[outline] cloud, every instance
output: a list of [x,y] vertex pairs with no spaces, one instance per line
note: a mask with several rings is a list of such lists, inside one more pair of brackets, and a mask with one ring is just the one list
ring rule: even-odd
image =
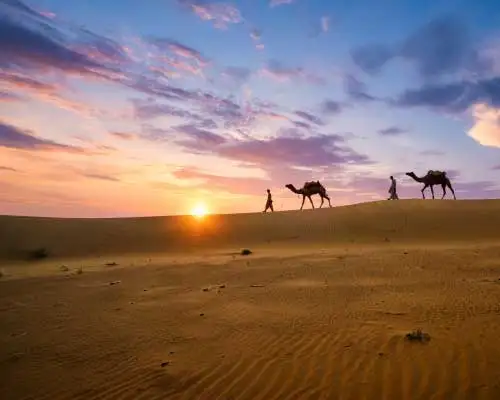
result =
[[326,100],[321,103],[321,110],[323,114],[328,115],[332,115],[339,114],[342,110],[342,104],[338,102],[331,100]]
[[409,89],[405,91],[397,98],[389,101],[390,104],[403,107],[413,107],[422,106],[452,113],[456,113],[463,112],[476,103],[482,103],[492,107],[500,107],[500,76],[492,78],[474,81],[462,81],[440,84],[428,84],[416,89]]
[[237,83],[243,83],[248,80],[251,74],[251,70],[245,67],[237,67],[233,66],[231,67],[226,67],[222,73],[223,77],[226,77],[232,80]]
[[371,162],[368,158],[343,145],[343,138],[334,134],[333,134],[306,137],[285,137],[281,136],[266,140],[251,140],[235,142],[231,143],[212,149],[213,152],[220,156],[253,164],[263,166],[276,164],[299,167],[315,167],[354,163],[365,164]]
[[394,55],[392,51],[387,46],[379,44],[367,44],[351,50],[351,57],[355,64],[365,72],[371,74],[377,74],[381,69]]
[[193,59],[201,65],[207,64],[210,60],[204,56],[197,50],[193,49],[193,48],[180,43],[174,40],[166,38],[151,38],[147,41],[152,44],[161,50],[167,50],[172,52],[181,57]]
[[0,102],[11,102],[18,101],[22,100],[22,98],[16,94],[7,92],[2,90],[0,90]]
[[347,94],[352,100],[360,102],[370,102],[378,100],[377,98],[371,95],[367,92],[366,85],[361,81],[352,75],[347,73],[344,77],[344,88]]
[[492,167],[493,170],[500,170],[500,164],[497,165]]
[[116,138],[118,138],[124,140],[132,140],[137,138],[137,136],[136,135],[132,133],[122,132],[109,132],[110,135]]
[[290,4],[294,2],[294,0],[270,0],[269,4],[271,8],[272,7],[277,7],[277,6]]
[[82,173],[81,175],[87,178],[99,180],[101,180],[113,182],[120,182],[120,179],[110,175],[101,174],[97,173]]
[[[65,43],[62,34],[53,28],[40,23],[33,19],[30,27],[16,19],[5,15],[0,17],[0,66],[3,70],[18,67],[34,70],[58,70],[69,74],[98,77],[104,77],[117,72],[115,68],[93,60],[91,56],[71,49],[69,43]],[[104,44],[95,36],[94,45],[109,49],[108,40]]]
[[250,36],[257,50],[263,50],[265,46],[264,45],[261,40],[262,40],[262,32],[260,29],[254,28],[250,30]]
[[392,126],[387,128],[379,130],[378,132],[380,135],[387,136],[393,136],[400,135],[408,131],[406,131],[406,130],[396,126]]
[[424,150],[419,153],[419,154],[429,156],[442,156],[446,154],[442,151],[438,150]]
[[385,64],[391,60],[399,58],[413,63],[419,75],[425,79],[433,79],[447,74],[464,73],[482,73],[492,68],[492,61],[487,55],[482,53],[475,48],[475,43],[468,31],[467,27],[462,20],[452,15],[443,15],[429,21],[400,42],[388,45],[373,43],[360,46],[351,51],[351,56],[355,64],[365,72],[371,74],[377,74]]
[[0,147],[3,147],[15,149],[32,150],[51,151],[59,151],[71,153],[82,153],[86,151],[82,148],[58,143],[50,140],[37,137],[33,135],[31,131],[23,130],[0,120]]
[[500,148],[500,107],[496,108],[489,107],[488,105],[482,104],[476,104],[473,109],[473,116],[475,121],[474,126],[466,133],[481,145]]
[[227,139],[222,136],[205,129],[202,129],[192,124],[187,124],[183,125],[177,126],[174,129],[175,131],[184,135],[188,140],[181,140],[177,141],[177,143],[191,148],[203,151],[205,150],[209,150],[215,146],[217,146],[226,143]]
[[324,125],[324,123],[321,119],[321,118],[310,113],[305,111],[298,110],[293,113],[296,115],[312,124],[320,126]]
[[20,172],[16,169],[11,167],[5,166],[0,166],[0,171],[15,172]]
[[211,174],[204,172],[197,168],[189,167],[183,167],[173,171],[172,175],[179,180],[198,182],[204,186],[213,190],[220,190],[228,193],[254,195],[264,193],[265,189],[273,185],[269,179],[260,178],[242,177],[230,177]]
[[180,5],[188,9],[199,17],[200,19],[213,22],[214,26],[219,29],[226,29],[231,24],[238,24],[243,22],[243,18],[239,10],[233,4],[221,2],[213,2],[205,0],[176,0]]
[[261,74],[268,77],[280,82],[287,82],[294,79],[299,79],[312,84],[317,85],[324,85],[326,81],[322,78],[306,71],[304,68],[298,67],[286,67],[280,62],[276,60],[270,60],[267,64],[267,66],[261,70]]

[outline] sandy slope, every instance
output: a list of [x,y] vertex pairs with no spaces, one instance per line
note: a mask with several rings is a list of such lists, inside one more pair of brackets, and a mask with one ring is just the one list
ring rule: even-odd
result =
[[[5,399],[427,399],[500,399],[500,201],[428,201],[374,203],[314,212],[215,216],[200,223],[184,217],[111,220],[60,220],[0,217],[0,267],[4,274],[0,282],[0,398]],[[43,262],[24,261],[27,249],[44,246],[53,254]],[[432,337],[428,344],[405,342],[405,333],[420,327]],[[247,258],[232,253],[245,246],[256,252]],[[117,266],[104,265],[116,260]]]

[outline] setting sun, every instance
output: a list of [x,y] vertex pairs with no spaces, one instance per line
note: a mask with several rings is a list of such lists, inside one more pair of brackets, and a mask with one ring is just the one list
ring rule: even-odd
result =
[[191,215],[197,218],[202,218],[208,214],[208,211],[206,205],[202,203],[198,203],[191,211]]

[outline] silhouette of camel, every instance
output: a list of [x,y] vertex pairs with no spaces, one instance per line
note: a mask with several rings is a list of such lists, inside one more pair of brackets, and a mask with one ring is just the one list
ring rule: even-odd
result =
[[311,182],[305,182],[303,187],[300,189],[296,189],[293,184],[289,184],[285,185],[288,189],[297,194],[302,195],[302,204],[299,210],[302,210],[304,205],[305,199],[307,197],[311,204],[313,209],[315,208],[314,204],[311,198],[312,195],[318,194],[321,198],[321,203],[320,208],[323,206],[325,197],[327,199],[330,207],[331,207],[330,199],[326,192],[326,190],[322,184],[318,181],[313,181]]
[[440,185],[443,190],[443,194],[441,198],[442,200],[446,194],[446,187],[448,187],[451,191],[455,200],[456,198],[454,190],[448,177],[447,176],[445,171],[437,171],[429,170],[426,175],[422,177],[418,177],[412,172],[407,172],[406,175],[412,178],[416,181],[425,184],[421,191],[423,199],[425,199],[424,190],[428,187],[430,187],[433,199],[435,198],[434,194],[433,185]]

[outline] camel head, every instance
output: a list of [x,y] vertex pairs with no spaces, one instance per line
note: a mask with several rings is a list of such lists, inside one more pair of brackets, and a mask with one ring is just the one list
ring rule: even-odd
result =
[[293,184],[288,184],[284,186],[289,189],[291,191],[295,193],[299,193],[299,192],[295,187]]
[[415,176],[414,172],[406,172],[405,175],[412,177],[414,177]]

